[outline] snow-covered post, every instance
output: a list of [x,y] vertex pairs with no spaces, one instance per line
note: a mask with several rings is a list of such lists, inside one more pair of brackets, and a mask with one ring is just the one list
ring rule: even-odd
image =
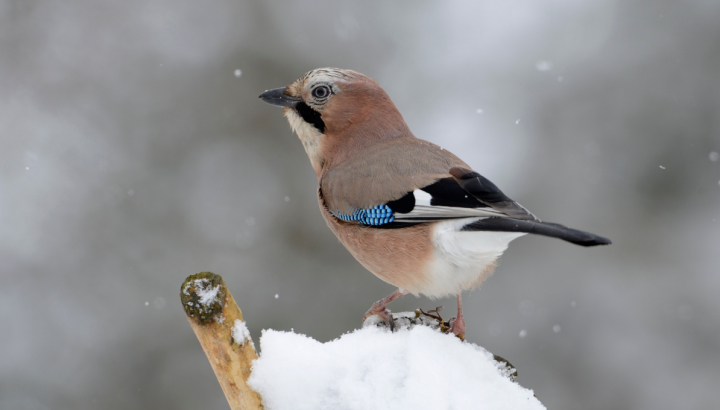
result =
[[190,324],[205,352],[232,410],[248,410],[263,409],[260,395],[249,387],[246,382],[251,372],[252,362],[258,357],[241,312],[227,288],[221,276],[210,272],[201,272],[190,276],[182,283],[180,297]]

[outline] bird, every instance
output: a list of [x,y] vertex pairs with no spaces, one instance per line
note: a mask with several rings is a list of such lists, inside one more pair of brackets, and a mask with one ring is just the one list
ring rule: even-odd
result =
[[299,137],[318,179],[317,198],[321,213],[329,228],[356,260],[377,277],[398,288],[392,294],[375,302],[365,314],[364,319],[376,314],[392,328],[393,320],[387,304],[406,294],[424,295],[432,299],[456,296],[458,316],[452,320],[449,331],[464,340],[466,331],[461,294],[478,286],[493,273],[498,259],[511,241],[527,234],[553,237],[581,246],[607,245],[612,241],[601,236],[541,220],[502,192],[495,184],[474,170],[457,156],[435,144],[415,137],[389,96],[375,80],[353,70],[333,68],[318,68],[308,72],[287,86],[264,91],[259,97],[264,102],[282,108],[293,132]]

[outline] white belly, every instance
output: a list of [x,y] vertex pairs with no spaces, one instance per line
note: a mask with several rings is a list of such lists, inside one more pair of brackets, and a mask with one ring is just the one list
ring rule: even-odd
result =
[[470,218],[441,222],[435,225],[432,234],[432,238],[435,250],[432,260],[426,273],[428,279],[427,285],[417,291],[431,298],[436,298],[454,295],[477,286],[492,274],[497,260],[511,241],[526,234],[524,233],[473,231],[461,231],[462,227],[481,218]]

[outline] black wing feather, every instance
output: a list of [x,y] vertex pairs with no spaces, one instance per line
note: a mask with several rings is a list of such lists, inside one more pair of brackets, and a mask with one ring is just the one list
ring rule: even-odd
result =
[[463,231],[485,231],[518,232],[534,234],[551,237],[558,238],[577,245],[584,246],[591,246],[612,244],[610,240],[601,236],[587,232],[569,228],[559,224],[534,221],[520,220],[508,218],[485,218],[467,225],[462,228]]
[[398,200],[388,202],[386,205],[392,209],[396,213],[401,213],[405,214],[411,212],[415,206],[415,198],[413,192],[409,192]]
[[478,173],[464,168],[454,167],[449,171],[462,189],[469,193],[477,199],[495,209],[504,213],[513,218],[524,220],[540,221],[535,216],[519,204],[508,197],[492,182]]

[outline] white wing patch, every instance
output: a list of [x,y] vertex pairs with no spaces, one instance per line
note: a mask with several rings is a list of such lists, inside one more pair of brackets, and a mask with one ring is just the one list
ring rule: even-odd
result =
[[415,198],[415,205],[416,207],[421,206],[431,206],[431,202],[432,196],[428,193],[420,189],[416,189],[418,190],[413,191],[413,195]]

